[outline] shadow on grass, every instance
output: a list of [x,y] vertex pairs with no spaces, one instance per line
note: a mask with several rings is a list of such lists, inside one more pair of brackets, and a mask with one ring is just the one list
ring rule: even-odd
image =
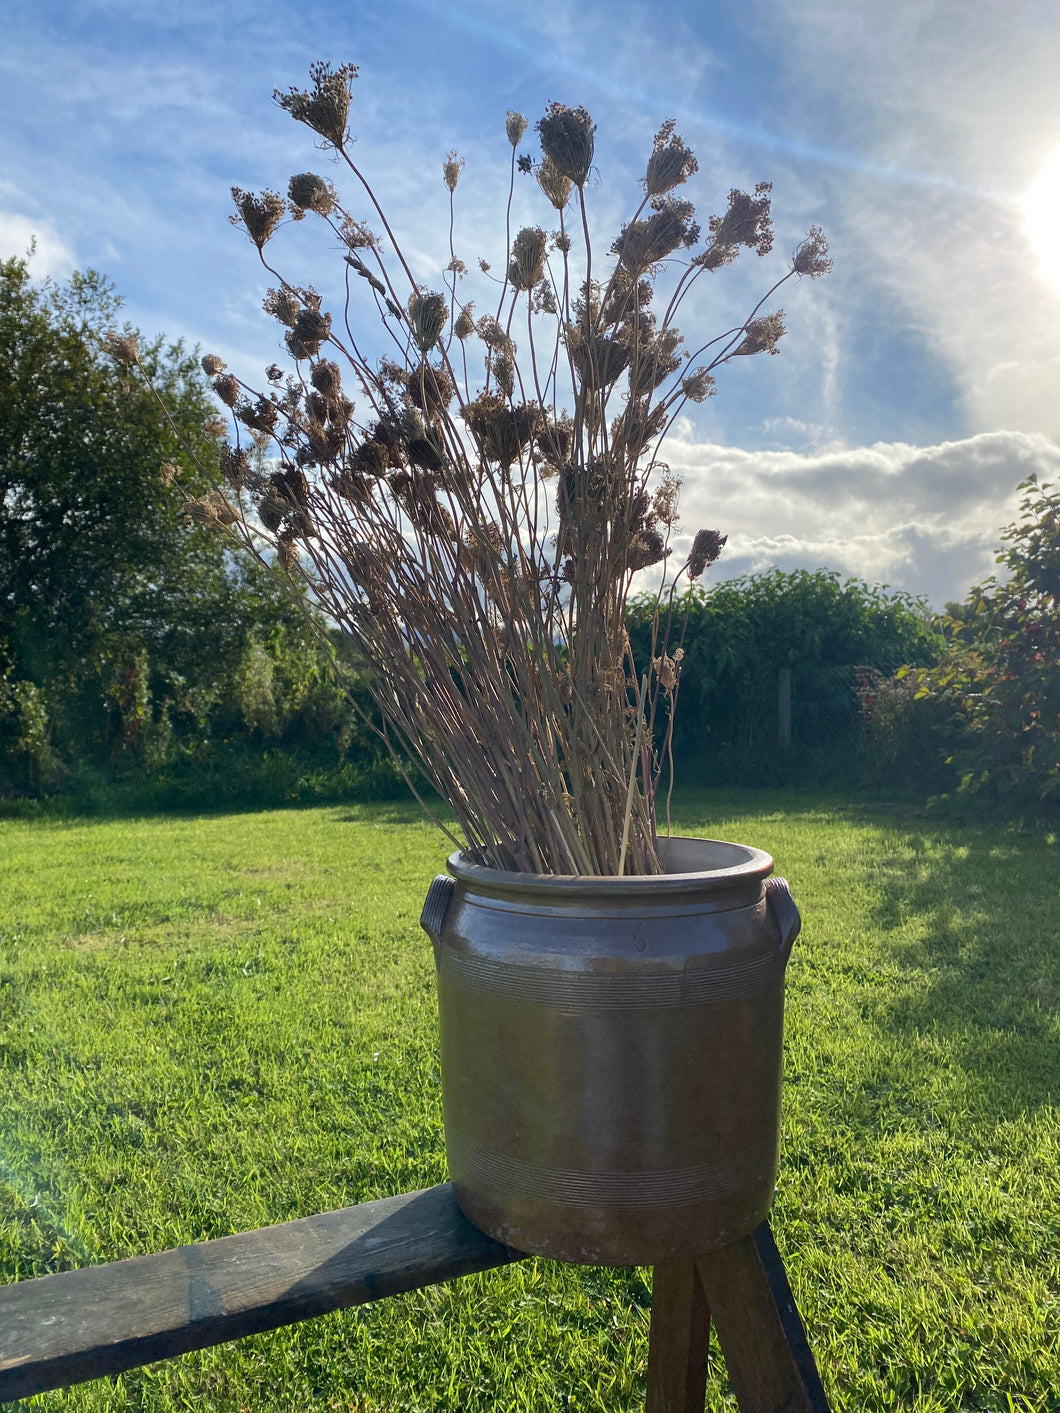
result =
[[947,1063],[962,1072],[960,1101],[1004,1120],[1060,1100],[1060,846],[1049,825],[986,824],[965,819],[903,829],[875,863],[873,921],[879,932],[882,964],[897,968],[898,982],[893,998],[873,1008],[873,1020],[905,1050],[927,1038],[940,1043]]

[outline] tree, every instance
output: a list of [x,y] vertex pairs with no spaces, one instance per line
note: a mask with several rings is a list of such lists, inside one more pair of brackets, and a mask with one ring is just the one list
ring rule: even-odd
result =
[[1060,799],[1060,490],[1031,477],[1021,484],[1020,518],[1003,532],[997,562],[1006,572],[974,587],[957,613],[948,613],[944,622],[950,644],[937,667],[917,671],[914,706],[947,716],[947,750],[962,787],[1031,800]]
[[59,761],[134,755],[216,730],[248,731],[240,694],[255,650],[269,656],[274,711],[255,723],[259,735],[283,735],[307,703],[334,723],[340,698],[306,623],[286,594],[248,558],[183,517],[185,499],[209,488],[186,445],[207,468],[217,455],[204,427],[214,410],[197,361],[181,344],[158,339],[140,354],[168,408],[103,353],[103,338],[121,307],[111,284],[92,271],[61,285],[31,283],[25,260],[0,262],[0,764],[17,786],[56,769]]

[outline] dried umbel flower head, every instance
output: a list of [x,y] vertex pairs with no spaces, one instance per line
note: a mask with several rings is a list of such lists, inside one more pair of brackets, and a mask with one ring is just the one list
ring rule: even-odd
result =
[[558,174],[568,179],[580,189],[587,179],[593,161],[595,125],[585,107],[571,107],[554,101],[548,107],[545,114],[536,125],[545,158],[550,161]]
[[139,347],[137,337],[130,335],[123,335],[111,330],[105,336],[103,341],[106,352],[118,363],[124,365],[135,365],[139,359]]
[[271,363],[265,370],[265,375],[268,381],[275,383],[280,382],[284,376],[284,370],[275,363]]
[[219,491],[212,490],[201,497],[189,500],[184,507],[184,515],[189,521],[211,527],[226,527],[236,522],[239,518],[238,512]]
[[457,338],[463,341],[470,337],[475,330],[475,324],[472,311],[473,307],[471,302],[463,307],[454,324],[454,332]]
[[322,216],[330,215],[335,206],[337,198],[334,188],[323,178],[312,173],[300,173],[291,177],[288,188],[288,197],[297,214],[310,210]]
[[230,374],[223,374],[214,379],[212,386],[215,393],[224,404],[231,408],[235,407],[240,395],[240,386],[237,378]]
[[346,141],[349,110],[352,96],[352,85],[358,74],[358,67],[351,63],[342,64],[333,69],[329,63],[318,61],[310,65],[311,90],[303,91],[291,88],[285,93],[275,89],[273,96],[276,102],[298,121],[304,123],[333,147],[341,149]]
[[688,562],[687,569],[690,580],[701,576],[707,567],[717,560],[727,540],[727,536],[723,536],[716,530],[701,530],[696,534]]
[[721,247],[734,247],[742,245],[756,250],[760,257],[772,250],[773,238],[769,195],[773,183],[763,182],[756,185],[753,196],[738,189],[732,189],[729,194],[729,207],[724,217],[710,217],[709,228],[713,237],[713,243]]
[[703,368],[696,368],[681,381],[681,388],[685,397],[694,403],[702,403],[706,398],[715,395],[716,386],[714,377]]
[[645,181],[645,192],[652,197],[662,195],[684,182],[698,171],[698,162],[691,149],[686,146],[682,138],[675,134],[675,120],[669,119],[660,126],[655,136],[652,153],[648,163]]
[[511,260],[508,272],[509,281],[517,291],[530,291],[541,281],[544,272],[547,238],[545,231],[538,227],[526,227],[519,231],[513,242]]
[[534,170],[537,181],[543,193],[555,209],[563,210],[568,203],[573,186],[572,180],[560,173],[553,162],[546,158],[540,162]]
[[294,572],[300,562],[300,552],[296,543],[294,534],[288,530],[278,536],[276,543],[277,561],[282,572],[289,575]]
[[450,150],[443,165],[443,181],[450,193],[454,193],[458,183],[460,175],[465,165],[465,160],[454,150]]
[[784,315],[782,309],[770,315],[749,321],[744,327],[745,337],[730,356],[744,356],[765,352],[774,355],[778,352],[776,345],[785,332]]
[[208,376],[213,377],[224,372],[226,367],[225,361],[217,355],[213,354],[207,354],[201,360],[201,367]]
[[636,572],[649,567],[662,561],[667,553],[661,532],[655,526],[642,526],[631,535],[626,552],[626,567],[629,572]]
[[274,289],[268,290],[263,304],[264,311],[273,316],[289,328],[293,327],[302,307],[301,302],[292,290],[286,287],[278,290]]
[[494,316],[484,315],[478,320],[475,331],[488,348],[498,351],[512,357],[516,351],[514,343],[500,322]]
[[223,478],[237,493],[242,490],[251,474],[250,458],[245,450],[225,444],[221,446],[218,456],[219,469]]
[[313,365],[310,377],[311,384],[326,400],[334,400],[338,395],[341,388],[341,372],[337,363],[327,360],[321,360]]
[[671,197],[660,197],[653,201],[654,211],[652,217],[629,222],[612,245],[612,253],[617,255],[622,265],[633,274],[638,275],[650,269],[682,246],[691,246],[699,239],[700,229],[695,220],[695,209],[692,203]]
[[285,337],[285,341],[290,352],[297,360],[317,356],[322,342],[330,336],[331,326],[331,316],[312,308],[303,308],[298,314],[291,329]]
[[408,306],[409,322],[414,341],[422,353],[427,353],[438,341],[444,329],[448,316],[448,306],[444,295],[434,292],[419,291],[409,297]]
[[220,441],[227,435],[228,425],[225,419],[219,416],[211,416],[206,419],[202,425],[202,432],[209,440]]
[[526,132],[528,121],[524,115],[509,109],[506,116],[506,132],[508,140],[513,148],[516,148]]
[[232,224],[243,227],[254,244],[260,251],[272,235],[286,211],[286,204],[281,196],[267,189],[256,195],[234,186],[230,190],[238,212],[229,218]]
[[163,483],[168,486],[173,485],[182,473],[182,468],[171,462],[166,461],[161,463],[160,468],[160,473]]
[[828,244],[820,226],[813,226],[806,237],[795,250],[792,260],[792,268],[798,275],[816,278],[832,270],[833,262],[828,256]]
[[668,694],[672,693],[678,687],[680,674],[680,664],[683,657],[683,650],[679,649],[672,657],[665,653],[653,660],[652,664],[661,688]]

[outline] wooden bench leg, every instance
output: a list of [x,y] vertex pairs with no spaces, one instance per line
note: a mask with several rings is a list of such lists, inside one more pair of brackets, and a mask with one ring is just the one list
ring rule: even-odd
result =
[[656,1265],[653,1271],[647,1383],[646,1413],[703,1413],[709,1347],[711,1315],[695,1261],[689,1260]]
[[831,1413],[769,1225],[764,1222],[755,1232],[735,1244],[698,1258],[696,1263],[730,1379],[741,1413]]

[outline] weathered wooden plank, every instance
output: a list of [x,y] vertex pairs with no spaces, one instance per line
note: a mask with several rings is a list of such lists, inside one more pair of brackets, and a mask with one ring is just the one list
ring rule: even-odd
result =
[[656,1265],[653,1270],[647,1382],[646,1413],[704,1413],[711,1318],[706,1296],[694,1261],[689,1260]]
[[160,1253],[59,1273],[0,1287],[0,1403],[150,1362],[522,1259],[522,1254],[496,1243],[472,1227],[458,1210],[449,1183],[433,1188]]
[[793,1347],[791,1314],[798,1318],[779,1256],[771,1278],[762,1256],[763,1243],[768,1254],[773,1242],[758,1231],[729,1246],[696,1259],[727,1370],[741,1413],[830,1413],[804,1333],[800,1348]]
[[813,1413],[832,1413],[808,1339],[769,1222],[764,1222],[754,1231],[754,1240],[778,1313],[791,1355],[807,1393]]

